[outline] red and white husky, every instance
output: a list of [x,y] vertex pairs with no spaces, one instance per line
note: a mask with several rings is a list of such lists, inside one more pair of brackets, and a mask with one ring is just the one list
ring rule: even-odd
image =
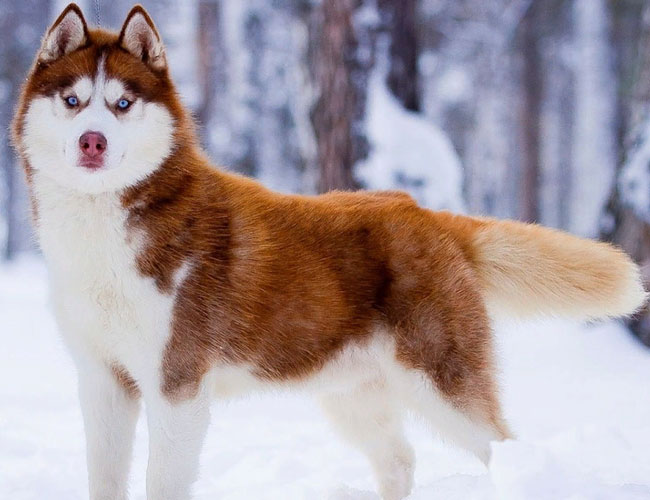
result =
[[510,436],[500,412],[494,374],[490,314],[503,312],[515,315],[557,314],[582,319],[625,315],[634,312],[646,299],[636,266],[617,248],[532,225],[439,213],[422,209],[405,193],[333,193],[315,197],[279,195],[253,181],[215,169],[200,150],[191,116],[182,106],[169,75],[164,46],[148,14],[138,5],[129,13],[119,34],[88,27],[79,8],[71,3],[48,31],[23,90],[13,124],[14,139],[30,186],[36,230],[50,272],[52,296],[58,324],[78,367],[80,397],[85,423],[91,499],[125,499],[133,435],[141,399],[145,402],[150,436],[147,495],[150,500],[187,499],[198,469],[200,450],[208,424],[210,399],[257,389],[298,388],[318,394],[326,414],[345,438],[369,456],[383,499],[402,499],[411,491],[415,456],[402,431],[402,416],[407,410],[421,416],[444,436],[488,461],[490,441]]

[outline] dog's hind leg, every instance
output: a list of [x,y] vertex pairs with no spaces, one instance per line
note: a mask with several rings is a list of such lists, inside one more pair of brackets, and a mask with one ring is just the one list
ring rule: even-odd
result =
[[416,306],[400,317],[394,329],[396,370],[390,377],[398,384],[400,394],[404,396],[413,412],[421,416],[444,436],[475,454],[485,462],[489,461],[490,441],[506,439],[510,434],[501,413],[495,376],[492,328],[481,297],[473,283],[471,274],[458,273],[454,280],[438,280],[433,291],[414,300]]
[[410,494],[413,483],[414,457],[413,449],[407,441],[403,433],[401,405],[395,403],[383,380],[376,380],[371,383],[367,383],[350,392],[331,394],[322,397],[321,402],[326,414],[343,438],[366,455],[369,459],[378,482],[381,496],[385,500],[401,500]]
[[[472,400],[464,400],[451,401],[440,392],[424,373],[411,372],[404,375],[409,381],[404,390],[405,401],[414,414],[420,417],[442,438],[467,450],[476,456],[487,465],[490,458],[490,442],[503,440],[511,436],[505,421],[501,418],[498,403],[492,395],[484,395],[485,399],[490,399],[489,404]],[[487,407],[491,408],[490,412],[483,411]]]

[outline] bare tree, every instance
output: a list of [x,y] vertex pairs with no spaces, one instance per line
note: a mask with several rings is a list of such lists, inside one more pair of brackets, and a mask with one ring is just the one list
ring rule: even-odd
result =
[[537,9],[538,46],[541,60],[539,71],[541,94],[539,125],[540,132],[539,143],[540,154],[538,186],[538,222],[557,228],[567,228],[569,224],[569,184],[568,179],[572,164],[572,136],[575,101],[574,96],[574,80],[573,61],[566,54],[572,54],[574,25],[572,14],[572,6],[570,0],[550,0],[542,3],[536,2],[532,8]]
[[522,163],[520,207],[519,214],[521,219],[530,222],[536,222],[539,217],[539,200],[540,150],[540,130],[542,91],[542,63],[539,44],[541,13],[542,3],[533,3],[523,17],[521,29],[521,40],[523,64],[523,75],[522,79],[523,91],[522,117],[523,145],[524,150]]
[[202,99],[197,114],[205,147],[212,152],[213,143],[210,137],[210,131],[217,127],[216,117],[224,115],[225,106],[222,102],[227,80],[225,73],[227,65],[226,52],[223,41],[223,35],[221,27],[223,14],[222,4],[217,0],[199,0],[198,13],[199,18],[198,27],[198,78],[200,93]]
[[319,93],[317,101],[312,113],[312,122],[317,139],[318,159],[320,174],[318,188],[321,192],[336,189],[352,189],[357,187],[353,175],[352,168],[356,161],[365,155],[364,139],[359,125],[364,114],[365,100],[363,69],[359,65],[355,55],[358,45],[358,41],[353,20],[355,11],[359,6],[358,0],[328,0],[320,3],[312,15],[313,37],[312,43],[313,51],[312,71]]

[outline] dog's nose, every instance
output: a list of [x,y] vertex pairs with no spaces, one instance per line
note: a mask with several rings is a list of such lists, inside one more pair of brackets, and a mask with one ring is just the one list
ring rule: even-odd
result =
[[107,145],[107,139],[101,132],[89,131],[81,135],[79,139],[79,146],[83,154],[90,157],[99,157],[106,151]]

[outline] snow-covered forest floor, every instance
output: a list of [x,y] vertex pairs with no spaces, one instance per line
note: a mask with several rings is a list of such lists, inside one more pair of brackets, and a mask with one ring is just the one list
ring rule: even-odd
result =
[[[414,421],[408,428],[418,456],[415,489],[411,499],[488,499],[609,500],[650,499],[650,351],[643,349],[620,325],[613,323],[584,327],[557,321],[543,324],[499,325],[497,331],[505,413],[520,439],[495,445],[489,471],[474,458],[440,443],[431,432]],[[48,303],[45,271],[40,261],[30,258],[0,268],[0,498],[15,500],[66,500],[86,497],[83,428],[77,401],[74,368],[59,339]],[[338,440],[311,401],[297,394],[249,398],[229,403],[214,403],[211,429],[203,452],[201,476],[195,488],[197,499],[296,499],[377,500],[371,475],[364,458]],[[147,444],[146,427],[142,421],[138,429],[132,480],[132,498],[143,499]]]

